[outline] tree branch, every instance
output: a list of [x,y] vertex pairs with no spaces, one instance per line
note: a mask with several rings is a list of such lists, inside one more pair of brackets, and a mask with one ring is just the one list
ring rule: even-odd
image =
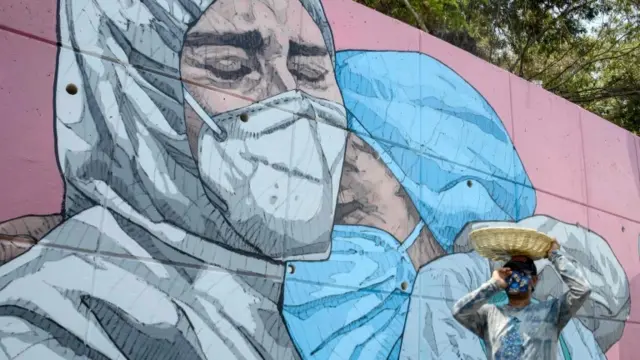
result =
[[624,91],[616,92],[605,91],[600,94],[594,95],[588,97],[576,98],[566,98],[570,101],[577,104],[590,102],[612,98],[614,98],[631,95],[640,94],[640,89],[632,89]]
[[405,4],[408,9],[413,15],[416,21],[420,27],[424,32],[429,33],[424,22],[422,20],[419,15],[410,4],[409,0],[403,0]]
[[[597,62],[617,59],[625,56],[631,53],[635,50],[640,48],[640,43],[629,50],[620,54],[606,57],[602,58],[596,58],[583,64],[577,69],[574,71],[563,81],[550,87],[545,87],[547,91],[552,91],[558,88],[567,82],[569,78],[570,78],[586,67]],[[558,79],[561,74],[565,72],[569,68],[567,68],[559,75],[554,78],[551,83],[557,79]],[[599,54],[603,55],[604,53]]]
[[[526,80],[535,79],[546,72],[553,67],[561,62],[578,44],[574,44],[570,45],[569,49],[565,52],[557,59],[551,64],[549,64],[546,62],[542,69],[538,72],[528,77]],[[583,58],[585,57],[595,50],[598,45],[600,45],[599,41],[594,41],[594,43],[584,54],[580,54],[578,58]],[[600,28],[597,35],[596,34],[596,39],[602,37],[604,30],[610,30],[610,22],[607,22],[604,26]],[[572,66],[576,63],[574,62],[571,66]]]
[[516,60],[509,68],[509,72],[513,72],[514,69],[516,65],[520,64],[519,71],[517,75],[522,77],[523,65],[523,60],[526,52],[532,44],[532,37],[528,37],[526,42],[524,46],[522,48],[519,55]]
[[[598,61],[597,58],[610,52],[614,47],[618,45],[620,41],[621,41],[632,32],[636,30],[632,29],[623,34],[621,37],[615,39],[613,43],[605,51],[598,53],[600,54],[595,55],[596,61]],[[547,84],[553,84],[553,82],[559,79],[564,73],[568,71],[577,63],[583,58],[578,56],[573,62],[554,77],[554,78],[547,82]],[[596,45],[600,43],[595,42]],[[579,69],[581,70],[584,66]],[[548,87],[547,90],[550,91]],[[557,88],[558,86],[553,87]],[[573,75],[575,75],[575,71],[574,73]],[[603,59],[606,60],[608,59]]]
[[519,76],[522,76],[523,68],[523,59],[527,51],[533,43],[538,42],[542,36],[548,32],[558,21],[558,20],[567,17],[571,13],[580,9],[590,3],[590,1],[586,1],[577,5],[568,7],[564,10],[539,32],[532,37],[528,37],[526,43],[522,48],[519,55],[514,63],[508,68],[511,73],[515,68],[516,65],[520,64]]
[[550,65],[548,61],[543,65],[542,70],[541,70],[536,73],[526,77],[525,79],[528,80],[536,79],[537,78],[551,68],[556,65],[564,59],[571,51],[575,49],[575,46],[570,46],[570,48],[551,64]]
[[623,88],[615,90],[610,89],[612,88],[606,87],[594,87],[592,88],[584,89],[573,91],[559,91],[555,93],[565,98],[572,98],[584,93],[589,93],[607,91],[623,91],[632,90]]

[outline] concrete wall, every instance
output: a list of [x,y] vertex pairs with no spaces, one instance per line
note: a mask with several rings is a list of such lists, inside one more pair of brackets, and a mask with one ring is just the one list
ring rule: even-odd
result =
[[[279,0],[249,1],[212,0],[22,0],[0,5],[0,165],[0,219],[7,229],[26,229],[42,242],[0,267],[1,358],[40,359],[72,358],[111,359],[376,359],[485,358],[480,340],[456,324],[449,311],[452,302],[487,279],[493,265],[471,253],[466,239],[470,224],[500,221],[537,229],[554,236],[581,266],[594,287],[591,297],[562,333],[559,358],[636,359],[640,345],[640,139],[567,101],[426,34],[347,0]],[[541,301],[564,290],[548,263],[540,261],[541,283],[534,294]],[[62,220],[38,221],[48,214],[63,214]],[[191,94],[198,105],[187,105],[184,94]]]

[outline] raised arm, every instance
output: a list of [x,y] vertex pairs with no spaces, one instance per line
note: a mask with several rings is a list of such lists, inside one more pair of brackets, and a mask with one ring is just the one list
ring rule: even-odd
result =
[[453,317],[465,327],[480,337],[484,337],[484,330],[486,326],[486,311],[483,307],[494,295],[506,287],[505,279],[511,272],[507,269],[495,270],[491,279],[480,286],[479,288],[464,296],[455,303],[452,310]]
[[558,313],[557,322],[557,326],[558,332],[562,330],[570,320],[578,311],[588,298],[591,292],[590,286],[581,270],[577,267],[560,251],[557,246],[549,252],[549,259],[562,279],[570,289],[557,300],[557,309]]

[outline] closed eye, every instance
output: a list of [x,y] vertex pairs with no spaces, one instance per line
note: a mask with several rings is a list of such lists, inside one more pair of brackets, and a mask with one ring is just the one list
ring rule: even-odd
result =
[[252,69],[246,65],[246,60],[238,57],[227,57],[225,58],[208,60],[204,65],[204,68],[214,75],[222,80],[228,81],[233,80],[238,80],[252,72]]

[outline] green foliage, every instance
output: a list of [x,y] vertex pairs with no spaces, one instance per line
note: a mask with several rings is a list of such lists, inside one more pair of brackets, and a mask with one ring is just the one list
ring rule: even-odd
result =
[[422,29],[467,51],[530,81],[539,81],[545,89],[565,98],[635,133],[640,134],[640,48],[640,2],[636,0],[356,0],[356,1],[399,20]]

